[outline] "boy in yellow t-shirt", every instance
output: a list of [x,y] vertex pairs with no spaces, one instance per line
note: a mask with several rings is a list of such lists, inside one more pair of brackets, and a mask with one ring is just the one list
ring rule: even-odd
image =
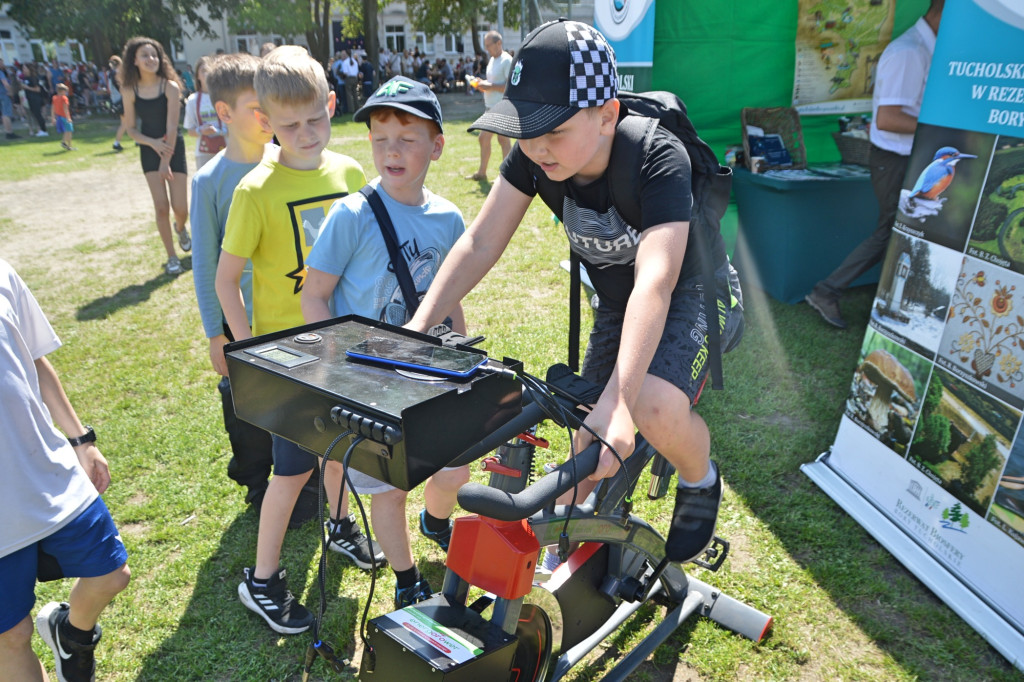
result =
[[[241,340],[303,324],[300,296],[306,274],[306,257],[331,204],[366,184],[362,168],[351,158],[326,150],[330,138],[335,96],[330,92],[322,66],[301,47],[283,46],[266,55],[257,70],[254,83],[260,106],[259,117],[263,126],[276,135],[281,148],[267,152],[262,161],[237,184],[229,213],[215,283],[218,298],[234,339]],[[284,569],[279,565],[281,547],[292,508],[316,463],[316,455],[287,440],[273,436],[274,472],[262,502],[255,566],[247,569],[238,590],[241,601],[281,634],[298,634],[308,629],[314,616],[288,591]],[[336,537],[340,526],[347,532],[346,555],[364,569],[372,566],[371,554],[381,562],[384,553],[369,544],[352,517],[333,522],[332,535]],[[326,487],[334,520],[348,508],[342,489],[343,471],[339,462],[327,462]],[[253,263],[252,325],[250,329],[239,283],[247,258]]]

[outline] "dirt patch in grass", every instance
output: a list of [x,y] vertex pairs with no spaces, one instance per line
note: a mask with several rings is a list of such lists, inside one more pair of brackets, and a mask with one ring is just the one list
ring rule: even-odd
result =
[[[63,279],[74,280],[75,264],[92,265],[115,257],[119,250],[99,248],[121,240],[157,240],[152,200],[137,160],[123,158],[131,153],[114,159],[110,168],[41,175],[25,180],[0,183],[0,219],[10,220],[16,227],[5,232],[4,257],[18,269],[41,269]],[[140,239],[142,228],[148,228]]]

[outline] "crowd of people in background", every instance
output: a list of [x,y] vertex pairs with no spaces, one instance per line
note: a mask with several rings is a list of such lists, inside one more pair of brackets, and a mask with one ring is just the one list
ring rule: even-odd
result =
[[421,53],[418,47],[401,51],[392,51],[386,47],[380,47],[376,71],[373,63],[358,51],[341,50],[335,53],[325,66],[328,78],[337,98],[336,117],[351,113],[372,94],[375,86],[385,82],[395,76],[404,76],[425,84],[436,93],[462,92],[468,94],[474,93],[469,84],[472,78],[484,79],[488,59],[487,55],[463,56],[456,58],[439,57],[432,60],[428,55]]
[[[148,41],[160,62],[140,96],[140,77],[151,75],[135,61],[134,51],[127,62],[122,55],[112,55],[103,68],[91,62],[67,63],[54,58],[47,62],[17,62],[7,65],[0,59],[0,110],[6,140],[27,136],[58,140],[65,151],[74,151],[71,136],[76,122],[97,112],[122,117],[111,146],[115,152],[123,152],[122,139],[126,134],[140,150],[144,171],[153,196],[160,235],[167,252],[166,273],[174,276],[184,271],[174,245],[175,231],[182,251],[189,251],[186,166],[184,150],[164,136],[163,107],[141,120],[137,105],[165,101],[184,134],[194,141],[197,171],[225,146],[226,131],[205,88],[206,63],[210,55],[176,69],[160,45]],[[472,95],[478,91],[476,83],[487,82],[489,55],[431,58],[416,47],[398,52],[381,46],[376,65],[363,50],[339,50],[323,66],[336,99],[335,116],[350,116],[385,82],[397,75],[426,85],[433,93],[461,92]],[[260,45],[260,58],[276,47],[274,42]],[[15,122],[24,126],[23,132],[15,132]]]
[[[49,63],[16,61],[9,65],[0,60],[0,85],[5,91],[0,97],[0,105],[5,95],[10,100],[12,112],[5,115],[14,120],[22,120],[28,122],[29,134],[41,137],[50,135],[46,123],[50,116],[51,98],[56,94],[60,85],[66,86],[71,112],[75,117],[87,116],[98,111],[119,114],[120,94],[114,84],[116,77],[116,66],[109,64],[104,68],[89,62],[70,64],[53,59]],[[4,126],[9,139],[13,139],[12,132]]]
[[[124,110],[117,75],[121,60],[115,54],[103,67],[91,62],[67,63],[54,58],[47,62],[14,62],[9,65],[0,60],[0,106],[6,139],[15,139],[23,135],[14,131],[13,123],[25,122],[28,136],[45,137],[51,136],[52,100],[61,84],[66,86],[71,115],[77,119],[97,113],[120,115]],[[488,59],[487,55],[430,58],[417,48],[396,51],[381,47],[377,67],[358,51],[338,51],[325,65],[329,80],[338,98],[337,116],[352,113],[373,91],[374,87],[397,75],[405,76],[426,84],[436,93],[462,92],[473,94],[469,83],[474,78],[484,78]],[[188,64],[178,72],[184,98],[202,90],[198,67]],[[122,127],[116,135],[114,149],[121,152]],[[341,68],[347,61],[352,76],[345,75]]]

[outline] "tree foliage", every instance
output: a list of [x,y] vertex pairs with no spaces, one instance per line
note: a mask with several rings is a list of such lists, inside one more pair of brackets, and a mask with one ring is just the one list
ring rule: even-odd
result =
[[[407,0],[406,7],[410,21],[414,27],[430,36],[452,34],[459,35],[468,31],[472,37],[473,53],[484,53],[478,37],[479,27],[484,21],[493,24],[497,21],[497,2],[493,0]],[[503,3],[503,22],[506,28],[520,26],[520,2],[513,0]]]
[[960,480],[966,493],[973,495],[981,485],[987,475],[994,469],[1002,464],[1002,459],[998,453],[995,434],[988,434],[979,444],[969,450],[965,455],[966,463],[961,466]]
[[322,63],[328,61],[332,51],[331,20],[332,8],[345,8],[353,4],[353,0],[242,0],[229,16],[228,25],[233,33],[272,34],[282,35],[290,43],[297,36],[303,36],[311,54]]
[[941,402],[944,392],[941,382],[936,375],[932,380],[928,387],[925,398],[922,405],[922,414],[926,417],[930,415],[937,409]]
[[210,22],[220,20],[226,11],[234,11],[243,0],[11,0],[7,4],[7,13],[29,37],[49,41],[78,40],[84,44],[90,59],[101,63],[114,53],[132,36],[143,35],[159,40],[167,49],[173,44],[180,48],[185,34],[181,27],[182,23],[192,26],[196,34],[207,38],[216,35]]
[[946,456],[949,448],[951,437],[949,419],[941,414],[930,414],[922,419],[912,449],[912,454],[922,460],[934,464],[942,461]]

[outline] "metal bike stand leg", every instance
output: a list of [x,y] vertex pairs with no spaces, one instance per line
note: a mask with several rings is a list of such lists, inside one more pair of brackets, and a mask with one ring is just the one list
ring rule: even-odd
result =
[[[638,610],[647,600],[642,600],[634,603],[623,602],[603,625],[594,631],[591,635],[563,653],[556,662],[549,682],[554,682],[560,679],[575,665],[616,630]],[[660,591],[661,586],[659,582],[649,594],[648,599]]]
[[628,676],[684,622],[697,611],[704,601],[703,597],[699,592],[691,591],[681,605],[666,615],[665,619],[607,674],[601,679],[605,682],[618,682],[626,680]]
[[756,609],[725,594],[720,590],[690,576],[689,583],[689,590],[702,593],[704,603],[700,613],[714,622],[755,642],[760,642],[771,628],[773,618]]

